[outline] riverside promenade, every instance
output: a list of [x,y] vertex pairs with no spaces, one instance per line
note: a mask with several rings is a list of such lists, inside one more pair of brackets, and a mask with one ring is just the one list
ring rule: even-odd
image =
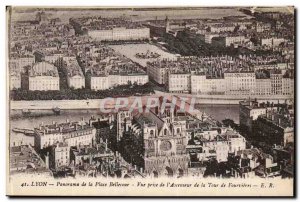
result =
[[[75,100],[45,100],[23,101],[10,101],[10,109],[15,110],[25,110],[23,109],[32,110],[51,110],[54,108],[58,108],[67,110],[78,109],[98,109],[100,108],[102,103],[105,103],[105,108],[110,109],[117,107],[116,98],[107,98],[103,99],[97,99]],[[137,98],[141,98],[143,104],[146,103],[149,97],[153,98],[154,97],[159,97],[156,95],[152,95],[154,96],[142,96]],[[128,99],[128,105],[132,104],[136,97],[132,96],[134,97],[120,98],[123,99]]]
[[[99,109],[101,104],[101,103],[105,102],[105,108],[110,109],[117,107],[116,102],[116,98],[104,98],[109,100],[104,101],[104,99],[97,99],[75,100],[46,100],[24,101],[10,101],[10,109],[15,110],[22,110],[26,109],[31,110],[51,110],[56,107],[62,109]],[[154,95],[144,96],[138,97],[134,96],[128,97],[128,105],[132,104],[136,98],[141,98],[143,104],[144,106],[149,98],[168,97],[177,96],[175,97],[188,98],[190,101],[193,97],[195,100],[195,104],[219,104],[237,105],[242,100],[249,99],[249,96],[244,96],[222,95],[197,95],[185,94],[167,93],[159,91],[156,91]],[[252,95],[251,98],[252,99],[256,98],[258,102],[267,102],[282,103],[286,101],[289,103],[293,102],[293,97],[287,95],[283,96],[284,95],[277,96],[273,95],[269,96],[256,96]]]
[[192,94],[172,93],[167,93],[159,91],[155,91],[155,94],[159,96],[170,96],[170,95],[188,98],[192,98],[192,97],[196,99],[196,104],[210,104],[231,105],[238,105],[240,101],[251,98],[252,99],[256,98],[258,102],[270,102],[279,103],[277,102],[284,103],[286,100],[289,104],[290,103],[294,101],[294,97],[289,95],[270,95],[266,96],[262,95],[214,95],[201,94],[203,95],[197,94],[198,95]]

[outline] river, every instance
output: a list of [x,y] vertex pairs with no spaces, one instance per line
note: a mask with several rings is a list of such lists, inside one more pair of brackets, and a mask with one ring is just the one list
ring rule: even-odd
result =
[[[85,110],[61,110],[61,115],[54,115],[53,112],[39,116],[35,115],[30,117],[24,117],[19,109],[18,112],[14,111],[10,119],[10,129],[14,128],[31,129],[38,127],[40,123],[47,124],[51,124],[53,121],[59,123],[64,122],[68,119],[71,121],[78,121],[83,118],[87,121],[91,116],[95,116],[97,118],[102,115],[96,110],[90,109]],[[239,105],[220,105],[198,104],[195,108],[200,109],[198,110],[203,111],[208,115],[212,116],[215,120],[221,121],[227,118],[234,120],[237,124],[239,121]],[[15,133],[10,130],[10,146],[22,144],[34,144],[34,137],[26,136],[20,133]]]
[[[221,18],[229,16],[241,16],[250,17],[239,11],[239,8],[237,7],[217,8],[219,7],[210,8],[198,8],[182,9],[176,8],[178,9],[154,10],[134,10],[130,9],[114,10],[107,10],[103,9],[95,10],[88,9],[78,10],[69,10],[65,9],[56,11],[46,11],[46,14],[51,18],[59,18],[65,23],[69,21],[69,18],[76,18],[86,16],[98,16],[111,18],[112,17],[128,17],[132,19],[130,20],[137,21],[153,20],[155,19],[162,20],[166,18],[167,15],[169,19],[201,19],[208,18],[212,19]],[[18,20],[34,20],[35,18],[36,12],[13,12],[11,17],[13,21]]]

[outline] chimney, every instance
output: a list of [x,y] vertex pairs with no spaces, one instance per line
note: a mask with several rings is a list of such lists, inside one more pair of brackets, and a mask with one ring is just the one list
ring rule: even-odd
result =
[[49,153],[48,151],[46,157],[45,155],[45,160],[46,168],[49,169]]
[[89,164],[92,164],[92,154],[90,152],[89,157]]
[[105,147],[105,151],[107,151],[107,149],[108,143],[106,138],[105,144],[106,142]]

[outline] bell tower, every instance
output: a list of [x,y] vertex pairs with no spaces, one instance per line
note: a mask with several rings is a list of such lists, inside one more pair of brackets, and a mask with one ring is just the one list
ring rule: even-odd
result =
[[117,141],[120,141],[122,137],[124,132],[129,130],[129,129],[131,125],[132,116],[130,112],[126,110],[122,110],[124,111],[119,111],[117,114]]
[[180,123],[174,122],[168,123],[165,121],[162,126],[151,132],[147,139],[144,139],[145,153],[144,160],[145,170],[145,174],[149,176],[158,177],[179,177],[187,175],[188,170],[189,156],[186,152],[187,140],[187,135],[185,125],[184,123]]
[[165,21],[166,32],[167,34],[170,30],[170,25],[168,16],[166,16]]

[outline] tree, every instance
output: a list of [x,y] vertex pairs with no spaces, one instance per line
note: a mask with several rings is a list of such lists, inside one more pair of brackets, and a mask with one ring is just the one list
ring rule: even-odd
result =
[[239,127],[238,126],[233,120],[229,119],[225,119],[223,120],[222,121],[222,122],[225,127],[230,127],[234,129],[238,129]]
[[205,177],[214,176],[218,171],[218,162],[215,158],[211,158],[213,159],[210,159],[206,167],[206,169],[203,176]]

